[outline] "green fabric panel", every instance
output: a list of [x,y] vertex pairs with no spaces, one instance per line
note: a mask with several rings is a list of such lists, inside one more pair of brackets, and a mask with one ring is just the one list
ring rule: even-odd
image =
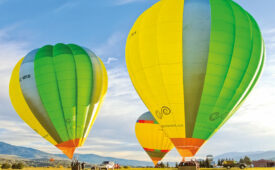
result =
[[193,135],[194,138],[198,138],[206,140],[220,123],[221,122],[215,121],[210,121],[213,120],[209,118],[213,112],[217,102],[221,93],[229,71],[230,64],[232,59],[233,51],[235,40],[235,19],[233,11],[228,1],[226,0],[210,0],[211,10],[211,28],[210,45],[207,68],[204,87],[200,105]]
[[241,105],[245,100],[250,93],[253,89],[259,80],[261,75],[262,74],[265,61],[265,54],[266,56],[265,52],[266,54],[265,49],[264,42],[262,42],[262,46],[263,44],[262,49],[263,53],[261,57],[261,64],[258,72],[257,73],[256,77],[255,78],[255,79],[247,92],[243,98],[239,105]]
[[68,45],[72,52],[74,56],[75,64],[76,68],[77,84],[77,104],[76,125],[76,138],[78,139],[84,136],[84,130],[88,112],[91,100],[92,91],[93,87],[93,69],[90,57],[84,49],[74,44],[70,44]]
[[240,6],[235,3],[231,1],[227,1],[230,5],[234,13],[235,17],[235,41],[233,45],[234,49],[228,71],[224,82],[218,98],[216,102],[212,103],[213,107],[209,107],[208,114],[203,113],[209,117],[204,116],[204,122],[200,123],[198,119],[196,126],[199,126],[195,134],[194,132],[194,137],[203,139],[207,140],[212,134],[218,130],[235,111],[242,98],[249,89],[251,85],[255,79],[253,80],[257,74],[257,69],[260,65],[261,51],[262,46],[261,35],[260,31],[254,29],[258,27],[257,26],[256,22],[251,22],[251,19],[247,12],[243,10]]
[[211,13],[210,4],[209,0],[184,0],[183,25],[183,71],[184,93],[185,112],[186,134],[187,139],[192,137],[196,119],[200,103],[204,82],[205,77],[209,51],[209,47],[211,27]]
[[261,75],[263,68],[264,64],[264,60],[265,56],[264,58],[265,55],[263,55],[261,65],[258,72],[257,71],[257,76],[256,74],[255,79],[251,85],[248,90],[245,94],[244,96],[239,103],[226,118],[222,124],[218,127],[218,129],[224,125],[224,123],[226,123],[229,118],[234,114],[243,103],[246,99],[247,97],[253,89],[258,81]]
[[165,152],[151,151],[146,151],[147,154],[152,158],[162,158],[167,154]]
[[35,77],[37,87],[40,97],[45,108],[48,113],[51,120],[62,141],[67,141],[70,139],[69,138],[66,126],[64,120],[63,110],[62,107],[59,94],[59,89],[57,83],[56,71],[55,70],[53,58],[53,47],[49,45],[48,45],[39,49],[35,57],[34,65]]
[[76,70],[74,58],[72,52],[68,46],[63,44],[56,44],[53,48],[53,59],[56,77],[57,81],[57,85],[59,90],[59,94],[65,120],[65,123],[69,137],[70,140],[75,139],[76,119],[76,99],[77,89],[76,84],[77,86],[76,77]]
[[[228,110],[232,110],[220,126],[221,127],[237,110],[247,97],[250,93],[252,89],[253,89],[261,74],[263,67],[265,54],[264,45],[261,34],[260,30],[256,22],[252,17],[247,14],[250,20],[250,23],[253,40],[252,43],[253,46],[251,50],[251,58],[245,74],[241,83],[239,87],[231,101],[228,105]],[[236,6],[240,8],[238,5],[232,2],[233,6]]]

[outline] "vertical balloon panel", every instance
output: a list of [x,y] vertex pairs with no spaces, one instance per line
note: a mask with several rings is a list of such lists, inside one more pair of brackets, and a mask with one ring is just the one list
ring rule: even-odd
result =
[[11,76],[9,88],[9,93],[12,104],[15,110],[24,122],[26,123],[36,132],[42,137],[49,141],[51,144],[56,145],[57,143],[48,133],[44,128],[33,114],[31,110],[25,100],[21,89],[20,87],[19,78],[19,74],[20,66],[23,60],[22,58],[17,64],[14,69]]

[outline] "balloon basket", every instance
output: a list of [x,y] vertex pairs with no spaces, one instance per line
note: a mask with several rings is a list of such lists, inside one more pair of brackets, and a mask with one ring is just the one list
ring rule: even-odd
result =
[[199,168],[199,164],[195,161],[194,160],[188,161],[184,161],[186,159],[184,159],[183,158],[183,162],[180,163],[178,169],[179,170],[197,170],[201,169]]

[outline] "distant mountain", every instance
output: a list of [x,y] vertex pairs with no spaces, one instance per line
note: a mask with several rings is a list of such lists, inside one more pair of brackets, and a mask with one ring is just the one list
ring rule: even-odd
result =
[[[152,166],[154,165],[150,162],[141,161],[133,160],[124,159],[109,157],[105,157],[93,154],[75,154],[74,156],[79,160],[86,162],[88,162],[92,164],[98,164],[103,162],[104,161],[109,160],[107,161],[112,161],[121,165],[125,165],[140,166]],[[57,155],[61,157],[63,158],[66,158],[66,156],[62,154]]]
[[[56,160],[60,160],[69,161],[65,155],[61,154],[52,154],[26,147],[18,146],[11,145],[3,142],[0,142],[0,159],[6,158],[4,159],[19,160],[50,160],[48,159],[53,158]],[[105,157],[94,154],[75,154],[75,157],[79,159],[78,160],[84,162],[82,161],[92,164],[99,164],[103,161],[112,161],[118,163],[122,165],[139,166],[152,166],[154,165],[150,162],[133,160],[123,159],[111,157]],[[219,155],[214,157],[214,160],[217,161],[218,159],[227,158],[238,160],[242,157],[247,156],[251,158],[251,160],[258,160],[262,159],[271,160],[275,160],[275,151],[259,151],[255,152],[230,152]]]
[[223,157],[223,159],[228,158],[232,159],[232,158],[237,161],[238,161],[245,156],[247,156],[252,160],[258,160],[262,159],[271,160],[275,160],[275,151],[257,151],[255,152],[230,152],[219,155],[214,157],[214,160],[217,161],[218,159],[222,159]]
[[[37,159],[44,160],[42,159],[48,160],[51,158],[53,158],[57,160],[68,160],[66,156],[62,154],[52,154],[26,147],[16,146],[5,143],[4,142],[0,142],[0,158],[22,159],[26,159],[37,160]],[[152,166],[154,165],[150,162],[124,159],[109,157],[105,157],[93,154],[75,154],[75,157],[79,159],[78,160],[84,162],[82,161],[92,164],[98,164],[102,162],[103,161],[112,161],[120,164],[120,165],[141,166]]]
[[0,154],[10,155],[14,155],[22,158],[31,159],[35,159],[48,158],[46,159],[53,158],[59,158],[52,154],[51,154],[34,149],[25,147],[11,145],[3,142],[0,142]]

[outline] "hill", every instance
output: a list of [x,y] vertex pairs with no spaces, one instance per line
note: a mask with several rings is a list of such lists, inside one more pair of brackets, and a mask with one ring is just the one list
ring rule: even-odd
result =
[[[19,146],[12,145],[2,142],[0,142],[0,159],[21,160],[28,160],[26,161],[35,160],[50,160],[48,159],[53,158],[56,160],[65,161],[69,161],[69,160],[65,155],[61,154],[52,154],[31,148]],[[133,160],[123,159],[111,157],[106,157],[94,154],[75,154],[75,156],[79,161],[86,162],[92,164],[99,164],[103,161],[112,161],[118,163],[122,165],[139,166],[150,166],[154,165],[150,162]],[[251,158],[251,160],[261,160],[259,159],[275,160],[275,151],[259,151],[255,152],[230,152],[219,155],[214,157],[214,160],[217,161],[218,159],[227,158],[233,159],[238,161],[239,159],[245,157],[243,156],[247,156]]]
[[[41,151],[31,148],[19,146],[12,145],[2,142],[0,142],[0,157],[3,158],[7,158],[17,160],[21,159],[28,160],[48,160],[51,158],[53,158],[57,160],[69,160],[65,155],[61,154],[52,154]],[[75,157],[79,159],[78,160],[82,162],[86,162],[92,164],[98,164],[102,162],[103,161],[113,161],[122,165],[137,166],[150,166],[154,165],[150,162],[133,160],[123,159],[111,157],[105,157],[94,154],[75,154]]]
[[258,151],[254,152],[230,152],[219,155],[214,157],[214,160],[217,161],[219,159],[226,158],[230,158],[230,159],[232,158],[237,161],[238,161],[245,156],[251,157],[249,158],[252,160],[258,160],[262,159],[271,160],[275,160],[275,151]]

